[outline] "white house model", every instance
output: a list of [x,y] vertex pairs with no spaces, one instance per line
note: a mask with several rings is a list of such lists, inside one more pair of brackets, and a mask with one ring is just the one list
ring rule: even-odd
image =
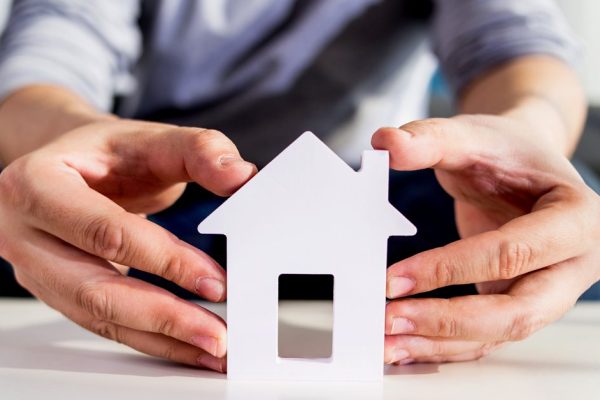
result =
[[[351,168],[312,133],[305,132],[254,177],[201,223],[197,229],[202,233],[227,235],[227,267],[228,379],[360,380],[379,380],[383,374],[383,357],[387,240],[392,235],[414,235],[417,229],[388,202],[389,161],[387,151],[364,151],[362,158],[362,168],[357,172]],[[278,356],[278,279],[281,274],[331,274],[334,278],[332,357],[319,359],[283,358]]]

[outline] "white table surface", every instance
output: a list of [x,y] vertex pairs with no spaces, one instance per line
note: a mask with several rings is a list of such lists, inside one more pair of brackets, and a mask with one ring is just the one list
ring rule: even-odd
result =
[[[522,342],[513,344],[479,361],[439,365],[429,364],[388,367],[382,383],[250,382],[228,382],[224,375],[175,365],[140,354],[123,346],[96,336],[80,328],[43,304],[34,300],[0,300],[0,399],[83,399],[87,400],[152,399],[176,400],[183,399],[453,399],[600,399],[600,303],[580,303],[563,319]],[[307,330],[305,337],[323,337],[323,326],[328,326],[328,315],[323,311],[327,305],[319,302],[295,302],[281,306],[280,316],[284,322],[289,318],[304,319],[303,326],[311,325],[312,334]],[[221,314],[224,306],[210,307]]]

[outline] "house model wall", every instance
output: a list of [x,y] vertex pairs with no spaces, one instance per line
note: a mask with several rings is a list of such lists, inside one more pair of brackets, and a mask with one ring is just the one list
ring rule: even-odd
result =
[[[383,373],[383,356],[387,239],[393,235],[414,235],[417,229],[388,202],[389,159],[387,151],[367,151],[363,153],[361,169],[357,172],[351,168],[312,133],[307,132],[302,135],[200,224],[198,228],[201,233],[227,235],[227,266],[228,379],[380,380]],[[278,357],[278,277],[282,274],[330,274],[334,276],[332,356],[326,359],[291,359]]]

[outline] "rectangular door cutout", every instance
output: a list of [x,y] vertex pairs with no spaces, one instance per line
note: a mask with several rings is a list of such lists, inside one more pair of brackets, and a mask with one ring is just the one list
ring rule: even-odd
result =
[[[311,275],[307,274],[280,274],[278,281],[278,356],[284,358],[324,359],[330,358],[332,354],[333,316],[333,298],[334,276],[326,274]],[[293,288],[296,293],[306,293],[305,301],[297,296],[293,296],[294,300],[290,300],[288,289]],[[319,296],[314,296],[313,290],[319,290]],[[325,299],[317,301],[313,300],[315,297]]]

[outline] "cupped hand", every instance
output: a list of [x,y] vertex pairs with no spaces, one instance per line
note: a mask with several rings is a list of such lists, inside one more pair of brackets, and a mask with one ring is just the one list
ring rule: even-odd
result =
[[447,119],[431,119],[409,123],[399,129],[383,127],[371,138],[374,148],[390,150],[392,169],[407,170],[434,168],[439,183],[454,198],[457,226],[462,239],[442,247],[423,252],[392,265],[387,272],[387,297],[396,299],[450,285],[476,283],[480,294],[446,299],[402,299],[389,302],[386,309],[385,361],[389,363],[432,362],[458,361],[476,359],[507,342],[521,340],[565,314],[587,288],[600,279],[600,199],[583,181],[567,159],[556,150],[538,133],[522,122],[502,116],[465,115]]
[[122,274],[114,265],[132,266],[163,277],[211,301],[222,301],[226,298],[225,271],[207,255],[144,218],[141,214],[157,212],[171,205],[182,194],[186,182],[194,181],[216,194],[228,196],[257,172],[255,166],[242,160],[234,144],[222,134],[215,131],[144,122],[115,120],[86,125],[67,133],[51,143],[12,162],[0,175],[0,255],[13,264],[17,281],[39,298],[86,329],[146,353],[183,363],[225,371],[226,327],[222,319],[197,305],[183,300],[158,287]]

